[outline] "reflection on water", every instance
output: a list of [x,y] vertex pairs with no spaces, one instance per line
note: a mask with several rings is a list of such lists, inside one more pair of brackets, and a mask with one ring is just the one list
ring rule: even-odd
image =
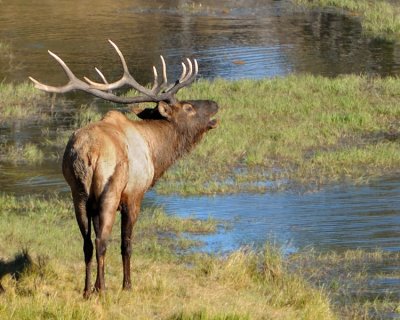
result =
[[[65,79],[57,64],[51,61],[46,51],[49,49],[59,54],[79,76],[95,76],[93,66],[98,66],[108,75],[115,78],[120,72],[118,58],[105,39],[111,38],[120,46],[139,81],[150,81],[152,64],[158,63],[158,55],[163,54],[171,64],[178,66],[181,58],[185,56],[195,56],[199,59],[201,76],[208,78],[221,77],[233,79],[242,78],[260,78],[286,74],[292,72],[307,72],[332,76],[344,73],[376,73],[387,75],[400,74],[400,51],[398,45],[365,38],[361,35],[361,26],[357,20],[326,12],[310,12],[290,6],[290,0],[274,1],[202,1],[201,6],[180,0],[158,1],[131,0],[109,1],[81,1],[72,5],[67,1],[44,0],[40,1],[17,0],[0,3],[0,41],[10,43],[15,57],[13,61],[22,64],[15,70],[10,70],[6,62],[0,63],[0,79],[23,81],[30,75],[54,83],[62,83]],[[176,76],[179,71],[172,67],[171,72]]]

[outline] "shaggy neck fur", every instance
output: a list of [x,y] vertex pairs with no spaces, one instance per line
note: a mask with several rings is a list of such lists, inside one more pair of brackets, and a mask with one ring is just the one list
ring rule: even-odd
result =
[[201,139],[206,130],[207,129],[202,128],[183,126],[177,125],[165,120],[151,120],[147,121],[142,121],[143,125],[140,127],[143,129],[143,133],[148,143],[152,157],[155,172],[154,174],[153,185],[162,175],[174,162],[192,149]]

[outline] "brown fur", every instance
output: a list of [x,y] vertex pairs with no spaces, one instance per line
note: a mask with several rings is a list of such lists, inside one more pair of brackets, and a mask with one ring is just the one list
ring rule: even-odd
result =
[[119,208],[122,217],[121,226],[121,250],[123,265],[123,289],[131,288],[130,269],[131,239],[133,226],[138,218],[141,202],[145,193],[179,157],[190,151],[208,130],[216,126],[216,121],[210,118],[219,110],[216,102],[205,100],[197,101],[177,102],[173,106],[160,101],[156,108],[143,113],[144,121],[131,121],[117,111],[109,111],[101,121],[89,125],[76,131],[68,141],[63,160],[63,174],[71,189],[77,221],[84,240],[84,249],[86,272],[84,294],[87,298],[91,291],[91,264],[94,247],[91,238],[91,228],[93,224],[96,237],[95,243],[97,264],[97,276],[95,286],[96,291],[104,290],[104,260],[108,240],[115,220],[116,212]]

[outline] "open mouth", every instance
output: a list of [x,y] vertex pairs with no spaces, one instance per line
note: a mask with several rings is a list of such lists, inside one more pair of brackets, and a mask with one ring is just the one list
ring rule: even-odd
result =
[[213,129],[217,127],[219,123],[219,120],[217,119],[211,119],[208,124],[208,128],[211,129]]

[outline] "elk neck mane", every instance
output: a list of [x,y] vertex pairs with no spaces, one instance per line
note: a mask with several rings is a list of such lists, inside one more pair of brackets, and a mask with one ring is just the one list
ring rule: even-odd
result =
[[198,127],[185,124],[181,125],[172,123],[164,119],[160,120],[146,120],[134,122],[149,145],[155,171],[153,184],[163,173],[180,158],[191,150],[201,139],[206,130]]

